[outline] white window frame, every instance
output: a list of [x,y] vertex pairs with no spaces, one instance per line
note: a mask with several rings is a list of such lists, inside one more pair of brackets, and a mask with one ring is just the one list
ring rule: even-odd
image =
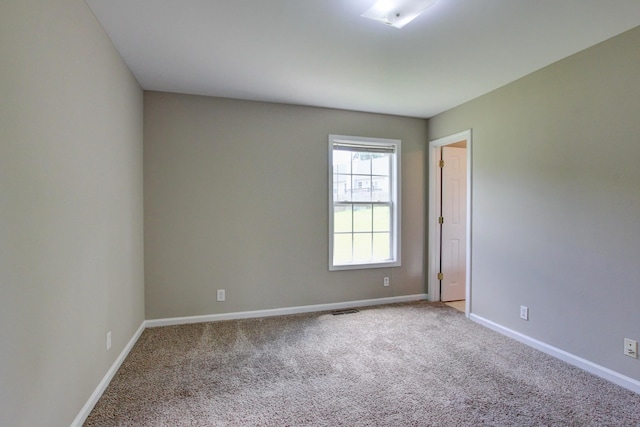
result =
[[[330,134],[328,140],[328,166],[329,222],[329,271],[396,267],[401,265],[401,144],[401,140],[337,135]],[[360,145],[380,146],[385,147],[394,146],[394,153],[391,163],[390,179],[391,229],[391,259],[387,261],[363,262],[334,265],[333,259],[334,239],[334,204],[339,202],[334,200],[333,185],[333,152],[335,143],[350,143]],[[376,202],[366,204],[376,204]]]

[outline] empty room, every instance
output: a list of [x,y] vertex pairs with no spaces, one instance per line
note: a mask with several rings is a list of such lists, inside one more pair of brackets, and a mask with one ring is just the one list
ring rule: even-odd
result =
[[640,5],[637,0],[482,0],[173,1],[131,0],[3,0],[0,7],[0,427],[151,426],[627,426],[640,424]]

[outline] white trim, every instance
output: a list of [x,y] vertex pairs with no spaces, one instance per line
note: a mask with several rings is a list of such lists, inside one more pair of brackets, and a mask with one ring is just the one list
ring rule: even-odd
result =
[[113,378],[123,362],[139,338],[146,327],[146,321],[143,321],[139,327],[105,375],[93,392],[70,426],[71,427],[81,427],[100,398]]
[[634,379],[575,355],[505,327],[474,314],[470,314],[471,320],[497,332],[514,339],[529,346],[602,378],[634,392],[640,394],[640,381]]
[[439,241],[438,230],[437,192],[436,185],[437,180],[436,174],[439,169],[438,165],[437,148],[465,140],[467,145],[467,217],[466,232],[467,236],[466,249],[466,279],[465,302],[465,315],[469,317],[471,310],[471,285],[472,243],[472,129],[434,140],[429,142],[429,187],[428,200],[429,204],[428,223],[428,235],[427,290],[430,301],[440,301],[440,291],[437,276],[439,272],[439,252],[437,242]]
[[[329,271],[334,271],[379,268],[396,267],[401,266],[401,225],[402,209],[401,196],[402,192],[401,165],[402,161],[401,150],[401,140],[351,136],[328,134],[328,206],[329,210],[328,249],[328,261]],[[334,142],[350,142],[370,145],[389,146],[394,146],[394,160],[391,165],[390,185],[391,189],[391,219],[392,223],[391,244],[392,260],[379,262],[333,265],[333,218],[334,214],[333,185],[333,148]]]
[[206,315],[182,317],[147,320],[145,324],[147,328],[195,323],[197,323],[265,317],[327,311],[358,307],[371,306],[403,302],[417,301],[426,299],[426,294],[416,294],[412,295],[342,302],[272,309]]

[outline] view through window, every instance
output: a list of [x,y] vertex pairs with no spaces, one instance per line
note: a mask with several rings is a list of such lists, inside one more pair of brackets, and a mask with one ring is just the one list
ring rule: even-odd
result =
[[332,134],[330,141],[332,177],[331,216],[331,253],[330,268],[335,269],[381,267],[399,262],[397,247],[398,213],[398,161],[400,141],[337,136]]

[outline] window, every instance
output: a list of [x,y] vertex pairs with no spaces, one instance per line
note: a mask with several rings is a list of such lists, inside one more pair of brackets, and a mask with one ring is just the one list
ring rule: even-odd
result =
[[368,138],[334,135],[329,135],[330,190],[329,213],[330,218],[329,243],[329,270],[335,270],[400,266],[400,140]]

